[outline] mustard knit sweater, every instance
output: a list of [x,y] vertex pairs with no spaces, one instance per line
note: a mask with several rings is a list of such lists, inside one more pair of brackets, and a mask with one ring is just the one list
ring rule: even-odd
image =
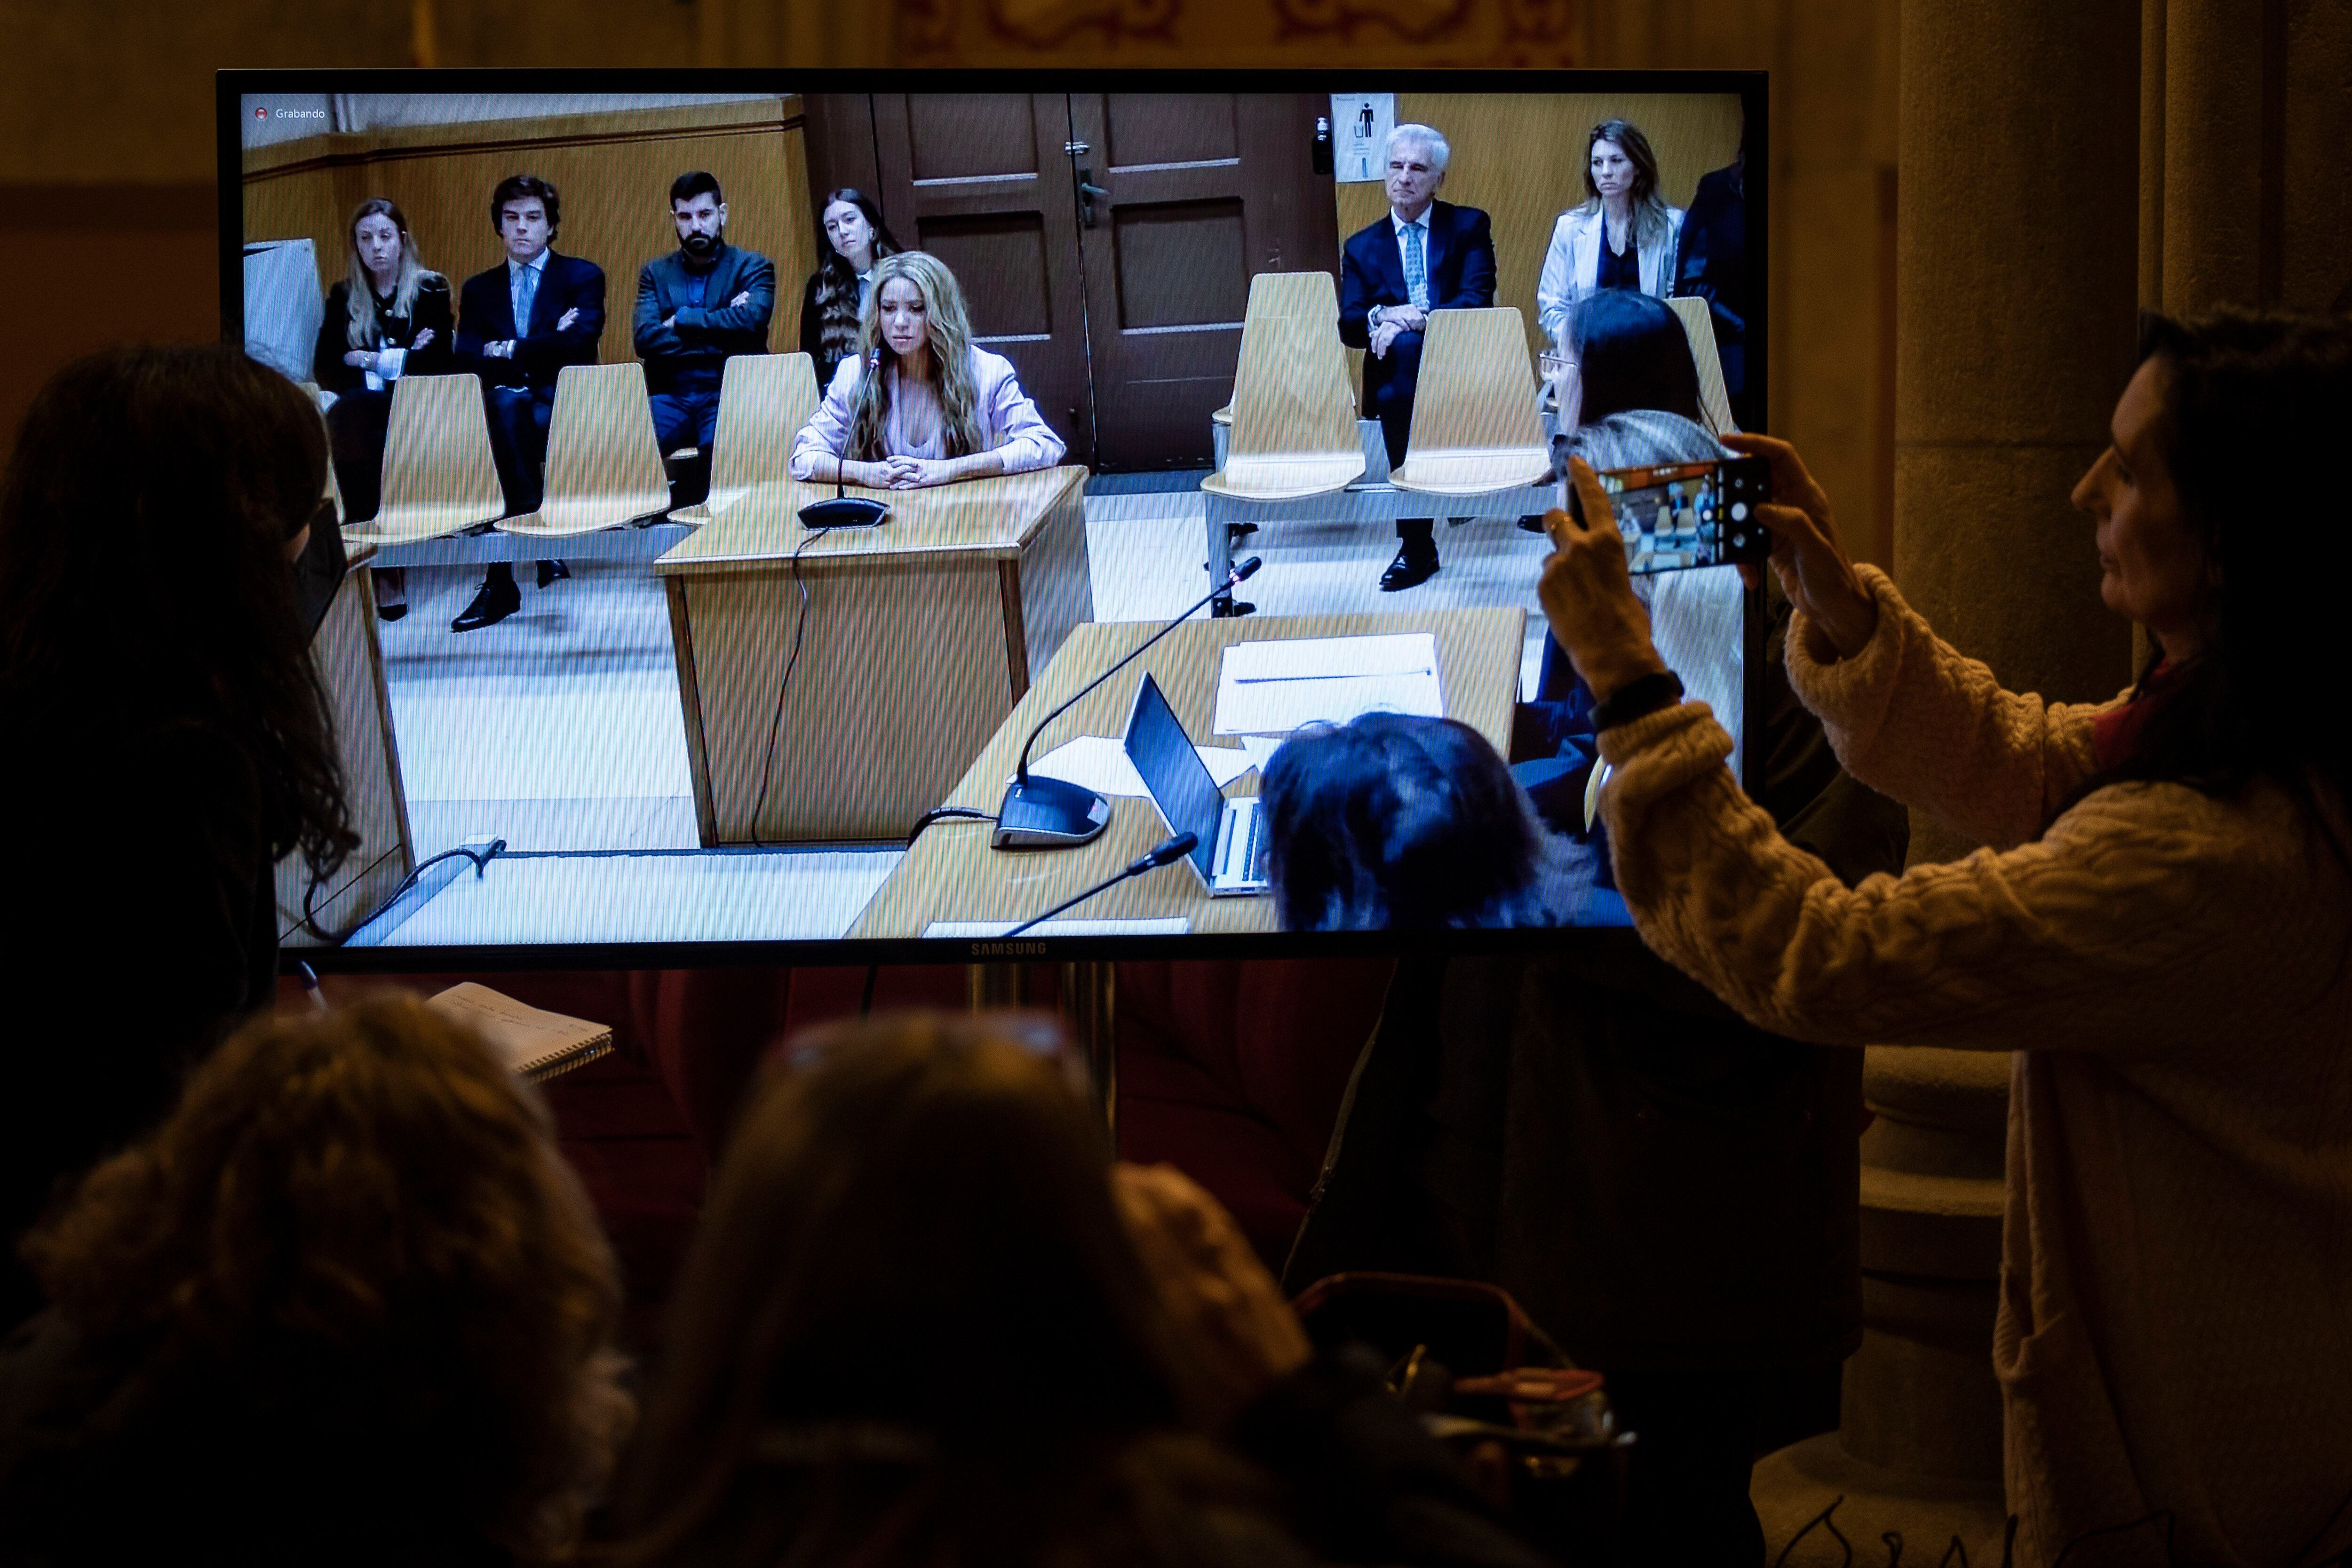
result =
[[[2049,1563],[2078,1535],[2167,1510],[2176,1516],[2172,1562],[2274,1567],[2352,1547],[2352,880],[2284,792],[2261,784],[2227,802],[2172,784],[2116,784],[2052,816],[2092,768],[2092,708],[2001,691],[1988,668],[1942,643],[1880,573],[1860,568],[1880,610],[1873,640],[1853,658],[1829,662],[1801,616],[1788,637],[1787,672],[1853,775],[1987,846],[1963,859],[1843,887],[1823,864],[1783,840],[1722,766],[1730,743],[1704,704],[1685,703],[1605,732],[1601,749],[1617,772],[1602,796],[1620,885],[1644,940],[1764,1028],[1810,1041],[2013,1050],[2001,1296],[1992,1352],[2005,1399],[2007,1488],[2022,1563]],[[2097,1563],[2167,1563],[2160,1525],[2085,1546]]]

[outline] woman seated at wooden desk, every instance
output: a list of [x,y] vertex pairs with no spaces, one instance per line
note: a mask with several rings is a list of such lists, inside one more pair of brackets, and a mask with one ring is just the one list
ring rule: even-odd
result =
[[876,263],[872,295],[860,324],[859,353],[839,364],[823,404],[796,438],[789,471],[795,479],[840,480],[872,488],[914,489],[1053,467],[1066,449],[1021,387],[1011,362],[973,344],[961,290],[950,268],[927,252],[906,250]]

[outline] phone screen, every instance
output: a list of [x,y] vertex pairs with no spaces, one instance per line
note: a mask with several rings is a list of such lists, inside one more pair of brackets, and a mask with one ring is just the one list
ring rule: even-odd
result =
[[1753,514],[1755,504],[1769,499],[1769,468],[1761,459],[1741,458],[1726,461],[1703,461],[1599,471],[1596,477],[1610,497],[1633,574],[1643,574],[1767,559],[1770,550],[1770,533]]

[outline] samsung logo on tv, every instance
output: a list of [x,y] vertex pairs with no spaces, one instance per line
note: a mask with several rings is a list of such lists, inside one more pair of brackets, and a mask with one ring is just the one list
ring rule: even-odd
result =
[[969,955],[975,958],[1025,957],[1041,957],[1046,954],[1048,945],[1042,942],[972,942],[969,948]]

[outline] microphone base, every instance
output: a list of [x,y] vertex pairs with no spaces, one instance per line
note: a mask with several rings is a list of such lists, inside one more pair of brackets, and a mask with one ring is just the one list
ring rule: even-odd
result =
[[802,508],[797,516],[803,526],[813,530],[879,525],[887,520],[890,510],[886,504],[867,498],[836,497],[817,501]]
[[991,846],[1001,850],[1038,849],[1074,847],[1092,842],[1106,830],[1112,817],[1109,803],[1098,794],[1066,781],[1037,775],[1012,782],[1002,801]]

